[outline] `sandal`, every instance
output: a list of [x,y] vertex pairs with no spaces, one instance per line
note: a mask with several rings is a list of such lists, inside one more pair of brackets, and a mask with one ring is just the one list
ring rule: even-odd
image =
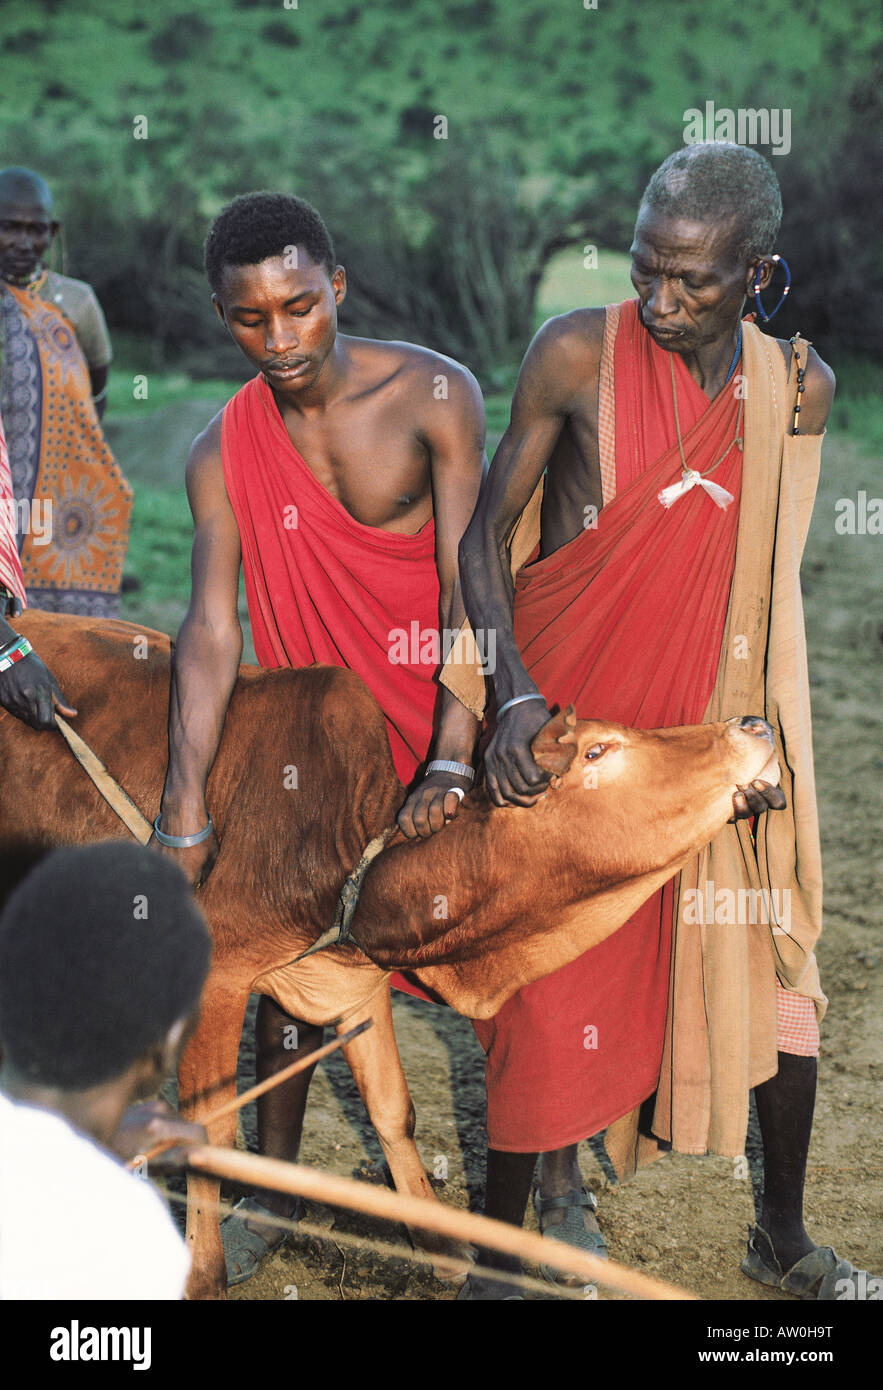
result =
[[[276,1236],[268,1240],[246,1226],[246,1216],[257,1216],[275,1222],[276,1214],[271,1212],[252,1196],[238,1201],[232,1210],[240,1215],[226,1217],[221,1224],[221,1238],[225,1256],[228,1288],[243,1282],[255,1274],[263,1259],[282,1244],[288,1233],[285,1229],[278,1230]],[[302,1204],[299,1197],[291,1220],[298,1221],[302,1214]]]
[[[548,1239],[562,1241],[579,1249],[603,1259],[607,1259],[607,1244],[601,1230],[587,1231],[582,1212],[585,1207],[597,1211],[598,1204],[596,1196],[583,1186],[580,1190],[573,1189],[562,1197],[542,1198],[538,1187],[534,1194],[533,1202],[541,1234]],[[540,1266],[542,1276],[550,1282],[573,1286],[585,1282],[572,1276],[564,1275],[556,1269],[545,1264]],[[565,1215],[560,1224],[543,1228],[542,1216],[546,1211],[564,1209]]]
[[[524,1295],[512,1284],[503,1284],[494,1280],[488,1276],[480,1277],[469,1273],[464,1281],[456,1296],[455,1301],[525,1301]],[[509,1292],[498,1292],[502,1288],[508,1288]]]
[[761,1283],[794,1295],[804,1300],[829,1301],[867,1297],[866,1291],[871,1280],[865,1271],[856,1270],[850,1262],[837,1256],[832,1247],[816,1247],[784,1273],[777,1259],[769,1236],[760,1226],[750,1227],[747,1255],[741,1264],[742,1272]]

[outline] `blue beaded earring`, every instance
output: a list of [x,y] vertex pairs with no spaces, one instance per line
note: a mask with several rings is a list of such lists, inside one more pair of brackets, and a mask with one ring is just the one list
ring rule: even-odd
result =
[[768,322],[772,319],[781,307],[789,293],[791,284],[791,276],[790,269],[785,259],[778,254],[774,254],[770,259],[773,263],[781,265],[785,273],[786,283],[779,300],[774,309],[769,314],[765,311],[761,302],[759,284],[764,268],[763,263],[759,266],[755,277],[753,289],[758,311],[763,321]]

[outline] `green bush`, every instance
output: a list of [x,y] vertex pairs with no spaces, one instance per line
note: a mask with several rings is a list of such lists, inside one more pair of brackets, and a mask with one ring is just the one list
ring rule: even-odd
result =
[[[782,180],[786,214],[780,245],[796,275],[791,300],[776,322],[776,332],[803,331],[835,362],[846,354],[883,355],[879,313],[883,269],[871,178],[879,117],[880,22],[878,0],[851,0],[850,7],[741,0],[735,19],[703,0],[652,0],[599,13],[531,0],[461,0],[449,7],[428,0],[360,6],[341,0],[271,14],[263,0],[216,0],[204,14],[193,0],[97,0],[60,10],[59,0],[3,0],[3,80],[0,90],[5,159],[39,168],[54,186],[65,223],[68,271],[94,283],[113,329],[148,336],[155,364],[173,361],[205,376],[235,376],[237,357],[212,315],[202,272],[202,243],[207,223],[228,196],[256,187],[288,188],[316,202],[328,220],[350,274],[351,290],[342,321],[354,331],[416,339],[465,359],[491,387],[511,370],[531,333],[536,288],[546,262],[561,247],[586,243],[626,250],[641,189],[653,168],[683,139],[683,111],[712,97],[718,106],[789,107],[794,148],[773,163]],[[773,24],[777,42],[759,57],[752,40]],[[132,120],[140,112],[149,117],[150,139],[133,140]],[[433,139],[433,121],[441,113],[450,117],[449,140]]]

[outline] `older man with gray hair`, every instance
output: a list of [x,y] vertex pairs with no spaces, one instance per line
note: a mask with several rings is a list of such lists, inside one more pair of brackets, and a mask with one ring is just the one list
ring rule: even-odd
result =
[[[485,758],[488,788],[497,805],[533,805],[550,784],[529,746],[555,707],[575,703],[579,714],[643,728],[695,724],[751,713],[771,724],[782,773],[781,787],[758,783],[735,791],[733,820],[708,848],[607,941],[515,996],[494,1019],[475,1025],[488,1059],[488,1214],[520,1224],[538,1153],[542,1155],[536,1212],[545,1235],[603,1252],[605,1245],[577,1164],[577,1141],[606,1129],[606,1147],[620,1175],[664,1149],[743,1154],[750,1088],[754,1088],[766,1159],[763,1209],[741,1268],[754,1279],[809,1298],[845,1297],[856,1271],[803,1229],[802,1196],[816,1085],[817,1023],[825,1008],[813,948],[821,926],[821,873],[799,567],[818,476],[821,439],[834,395],[834,376],[806,341],[767,337],[744,313],[747,296],[765,321],[771,315],[760,299],[780,270],[775,245],[782,213],[778,184],[770,164],[754,151],[729,143],[678,149],[653,175],[641,200],[631,249],[634,301],[561,315],[542,326],[524,359],[506,432],[461,549],[462,586],[470,622],[497,635],[496,729]],[[442,678],[479,714],[485,691],[461,666]],[[470,1280],[470,1298],[503,1298],[505,1285]],[[586,777],[617,749],[599,744],[587,754]],[[505,1269],[509,1263],[485,1251],[485,1260]]]

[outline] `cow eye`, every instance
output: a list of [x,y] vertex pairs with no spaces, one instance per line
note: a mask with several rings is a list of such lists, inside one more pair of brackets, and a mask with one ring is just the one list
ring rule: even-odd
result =
[[596,760],[601,757],[606,750],[607,745],[602,743],[597,743],[586,751],[585,756],[586,761]]

